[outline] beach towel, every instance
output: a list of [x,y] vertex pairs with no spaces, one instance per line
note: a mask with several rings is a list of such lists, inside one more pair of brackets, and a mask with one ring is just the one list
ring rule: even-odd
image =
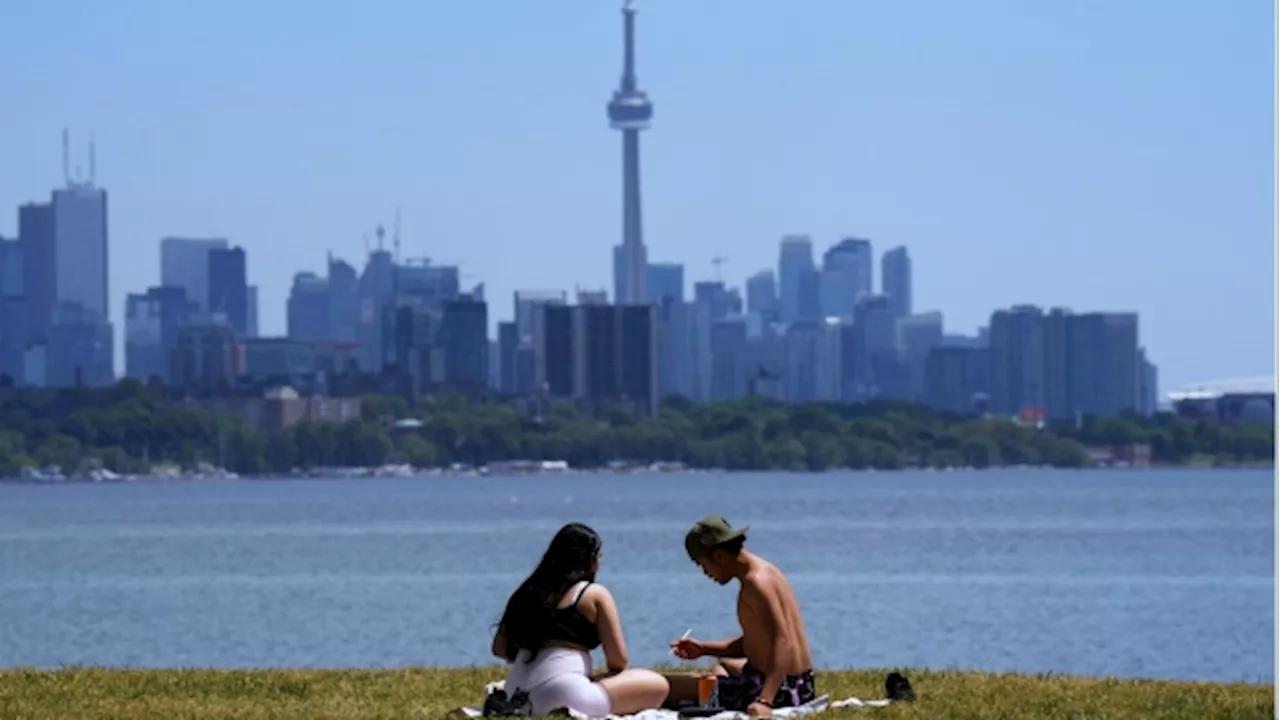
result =
[[[892,704],[892,700],[886,699],[865,701],[854,697],[833,701],[827,696],[823,695],[804,705],[796,707],[773,709],[773,718],[796,718],[814,715],[826,710],[849,707],[882,708]],[[679,712],[672,710],[658,710],[654,709],[624,716],[611,715],[607,720],[679,720]],[[451,715],[460,718],[483,718],[482,701],[480,705],[460,708]],[[733,720],[744,719],[748,717],[745,712],[725,711],[709,717],[713,720]],[[499,681],[488,684],[485,689],[485,696],[494,691],[503,688],[503,682]],[[594,720],[583,714],[571,711],[571,717],[581,720]]]

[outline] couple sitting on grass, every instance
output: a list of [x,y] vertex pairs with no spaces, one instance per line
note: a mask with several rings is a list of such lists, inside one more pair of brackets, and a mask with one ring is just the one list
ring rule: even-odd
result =
[[[674,708],[697,702],[699,674],[663,674],[630,666],[616,602],[607,588],[595,581],[602,557],[600,536],[589,527],[576,523],[567,525],[556,534],[538,566],[510,597],[493,640],[492,653],[511,665],[505,683],[506,693],[526,692],[535,716],[572,710],[594,718],[630,714],[661,707]],[[688,555],[709,578],[722,585],[736,579],[741,585],[736,610],[743,634],[733,639],[711,642],[685,637],[669,643],[676,657],[687,660],[708,656],[720,659],[714,669],[720,707],[760,717],[771,717],[773,708],[803,705],[816,697],[810,652],[799,608],[787,579],[774,564],[744,549],[747,526],[736,529],[721,517],[708,517],[696,523],[684,538]],[[590,651],[602,646],[608,670],[593,674]]]

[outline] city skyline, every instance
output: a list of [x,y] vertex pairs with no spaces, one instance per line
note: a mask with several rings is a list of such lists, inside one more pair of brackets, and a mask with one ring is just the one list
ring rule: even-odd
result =
[[[1270,263],[1264,271],[1251,257],[1264,258],[1267,254],[1261,232],[1270,219],[1227,212],[1228,204],[1209,214],[1205,208],[1178,206],[1168,183],[1154,179],[1138,193],[1118,191],[1119,183],[1132,178],[1137,153],[1112,157],[1110,184],[1092,192],[1076,189],[1070,205],[1078,205],[1081,197],[1092,200],[1079,215],[1061,214],[1040,222],[1043,226],[1023,225],[1035,233],[1014,230],[1019,221],[1000,216],[1001,210],[1026,224],[1031,215],[1011,205],[988,204],[958,215],[972,226],[952,228],[955,206],[941,218],[913,217],[900,202],[890,214],[871,207],[879,194],[861,195],[854,208],[844,207],[836,212],[828,194],[847,190],[848,183],[829,171],[818,179],[782,172],[787,162],[774,173],[748,173],[758,192],[785,194],[785,186],[802,176],[806,187],[825,188],[827,201],[808,202],[809,214],[799,210],[807,204],[792,202],[791,211],[771,210],[772,218],[760,222],[762,213],[749,207],[764,196],[751,196],[737,213],[731,213],[720,196],[744,182],[730,169],[708,174],[697,142],[690,143],[690,133],[709,133],[709,125],[689,115],[689,87],[671,73],[672,64],[689,65],[687,53],[650,52],[653,84],[662,89],[670,119],[647,147],[659,159],[647,185],[658,198],[648,204],[646,223],[663,228],[650,236],[663,237],[649,248],[649,262],[668,261],[685,264],[685,286],[716,275],[710,259],[724,254],[732,258],[725,274],[732,284],[743,289],[745,279],[761,268],[776,268],[773,258],[781,235],[799,231],[812,237],[819,252],[850,233],[871,238],[878,261],[883,250],[900,245],[910,248],[914,263],[915,311],[942,310],[949,331],[973,332],[995,309],[1021,303],[1034,303],[1045,307],[1067,306],[1080,311],[1136,308],[1142,314],[1144,343],[1161,369],[1165,390],[1187,382],[1270,372],[1273,356],[1274,320],[1270,297],[1257,292],[1269,279],[1259,282],[1261,272],[1270,275]],[[111,315],[117,326],[117,347],[124,296],[158,283],[159,238],[170,235],[226,237],[231,244],[244,247],[249,255],[249,283],[262,286],[263,334],[282,334],[285,302],[294,271],[321,269],[326,249],[359,266],[364,258],[357,233],[389,218],[391,207],[405,205],[406,228],[414,228],[414,217],[427,218],[414,231],[406,230],[406,254],[433,256],[441,263],[462,262],[465,272],[485,281],[495,309],[490,320],[505,319],[511,290],[534,287],[608,286],[610,250],[616,239],[617,222],[592,222],[590,231],[580,216],[605,218],[612,197],[617,198],[617,180],[603,182],[582,195],[590,201],[584,205],[565,193],[550,193],[561,202],[549,203],[545,188],[533,199],[510,194],[510,188],[489,192],[475,184],[468,170],[460,166],[443,168],[441,174],[458,178],[458,169],[469,191],[461,196],[456,188],[437,193],[382,187],[376,199],[369,194],[361,195],[340,212],[348,223],[339,230],[331,226],[322,233],[309,227],[314,215],[332,218],[331,210],[307,209],[293,187],[283,184],[273,193],[251,194],[252,182],[241,188],[194,183],[168,166],[169,178],[178,181],[178,202],[164,202],[175,198],[174,190],[138,190],[138,182],[158,182],[137,176],[139,154],[120,142],[122,132],[101,121],[106,109],[62,119],[82,138],[94,130],[103,159],[98,170],[101,185],[111,193]],[[30,179],[57,167],[55,134],[61,122],[26,138],[4,137],[5,151],[15,147],[19,163],[7,165],[8,175],[0,181],[0,200],[10,207],[44,198],[52,184],[36,189]],[[472,223],[476,238],[458,231],[466,225],[458,225],[440,234],[426,224],[438,222],[439,208],[452,201],[465,207],[505,198],[522,218],[537,220],[525,236],[542,239],[535,244],[541,255],[525,256],[520,236],[509,237],[501,248],[479,238],[498,229],[497,223],[481,221]],[[617,152],[604,149],[610,134],[596,126],[592,131],[572,129],[579,149],[577,164],[542,165],[543,182],[553,185],[562,180],[570,185],[583,179],[582,161],[598,167],[600,176],[617,178]],[[1157,248],[1169,247],[1169,238],[1197,236],[1221,236],[1219,255],[1235,253],[1236,260],[1226,264],[1211,253],[1195,261],[1198,274],[1190,275],[1179,253],[1157,254]],[[616,6],[612,2],[606,12],[591,12],[571,35],[588,45],[612,37],[613,54],[616,58]],[[706,21],[705,9],[678,13],[645,6],[650,42],[664,48],[655,37],[692,37],[673,26],[685,15]],[[997,227],[996,238],[986,246],[971,243],[968,264],[961,263],[941,244],[973,237],[977,227]],[[937,183],[930,182],[922,199],[918,188],[899,183],[888,183],[925,209],[946,203],[930,195]],[[1188,170],[1176,175],[1184,189],[1193,184],[1201,191],[1213,182],[1214,166],[1192,178]],[[354,153],[367,151],[385,160],[388,150],[378,148],[376,139],[338,150],[351,163]],[[1235,169],[1236,189],[1240,189],[1240,171],[1246,167],[1238,144],[1218,160]],[[1051,222],[1072,227],[1076,242],[1065,257],[1049,246],[1063,247],[1060,228],[1041,228]],[[940,181],[961,169],[953,151],[948,162],[929,165]],[[1225,304],[1235,309],[1227,328],[1203,306]],[[1230,121],[1236,124],[1253,122],[1239,115],[1240,103],[1221,102],[1215,106],[1220,114],[1234,107]],[[581,103],[556,103],[556,119],[582,111],[591,111]],[[683,154],[690,157],[678,167],[694,177],[671,185],[673,162]],[[1214,15],[1215,26],[1241,33],[1244,23],[1234,16],[1225,20]],[[1196,86],[1203,94],[1243,88],[1238,72],[1225,88]],[[710,196],[679,198],[677,188],[697,188],[699,179]],[[563,241],[555,239],[560,232],[545,223],[553,215],[567,220]],[[992,256],[999,242],[1015,264],[1001,266]],[[1059,166],[1026,177],[1035,177],[1053,188],[1052,174],[1065,170]],[[164,138],[159,137],[153,164],[165,169]],[[807,95],[800,106],[821,112],[822,101],[817,95]],[[1198,153],[1208,153],[1208,147],[1229,140],[1199,137]],[[15,236],[13,220],[0,221],[0,235]],[[695,240],[698,234],[751,238],[734,241],[714,239]],[[1145,158],[1149,174],[1162,165],[1155,156]],[[776,158],[780,148],[765,144],[757,149]],[[1076,279],[1063,278],[1063,264],[1075,267]],[[812,156],[817,146],[810,144],[791,151]],[[672,242],[672,228],[684,225],[677,237],[694,238],[681,242]],[[1144,212],[1124,213],[1125,202],[1146,208]],[[1191,226],[1173,230],[1173,221],[1192,218]],[[36,130],[27,117],[16,123],[18,129]],[[1213,48],[1223,53],[1227,42],[1215,35]],[[856,144],[864,153],[877,142],[867,139]],[[204,136],[216,143],[222,135],[207,128]],[[327,165],[322,154],[315,158],[313,172]],[[49,137],[48,151],[40,151],[38,137]],[[1173,5],[1167,14],[1177,21],[1180,6]],[[1247,194],[1235,204],[1258,201],[1255,195]],[[513,174],[523,178],[532,168],[522,166]],[[339,182],[329,187],[337,194],[348,185]],[[291,239],[279,243],[270,237],[283,233]],[[432,196],[426,201],[403,198],[407,195]],[[207,158],[207,151],[193,146],[193,154]],[[144,237],[136,228],[140,225],[153,227]],[[994,280],[974,283],[974,276],[990,276]],[[993,159],[995,165],[1008,168],[1009,160]],[[210,193],[211,201],[198,202],[200,193]],[[661,137],[683,137],[684,141],[657,140]],[[565,131],[578,124],[576,120],[567,120]],[[1186,122],[1187,118],[1169,118],[1168,123]],[[559,209],[548,216],[542,206]],[[1146,258],[1147,266],[1134,263],[1136,258]],[[948,272],[969,276],[958,281]],[[609,15],[614,23],[595,22]],[[1013,193],[1010,197],[1027,200],[1029,196]],[[34,166],[40,157],[48,168]],[[120,159],[122,150],[130,155],[130,160]],[[1118,232],[1133,233],[1129,238],[1117,236]],[[1196,116],[1201,123],[1214,118]],[[562,272],[573,273],[567,283]],[[828,6],[828,14],[841,14]],[[572,256],[573,263],[558,262]],[[1172,88],[1160,87],[1169,96]],[[1052,155],[1052,146],[1041,147]],[[337,204],[336,196],[325,203]],[[427,185],[445,180],[437,177]],[[735,122],[747,122],[745,115]],[[1229,202],[1220,197],[1216,204]]]

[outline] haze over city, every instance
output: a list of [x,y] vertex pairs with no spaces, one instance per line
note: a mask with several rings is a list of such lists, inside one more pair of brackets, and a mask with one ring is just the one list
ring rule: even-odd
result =
[[[901,244],[912,251],[916,311],[942,310],[948,332],[973,333],[997,309],[1020,303],[1140,313],[1142,340],[1166,390],[1196,381],[1269,374],[1274,362],[1273,77],[1271,4],[987,2],[919,8],[812,0],[797,14],[772,3],[640,2],[638,79],[656,106],[654,123],[643,139],[644,238],[650,260],[684,263],[686,283],[716,277],[715,256],[730,285],[778,262],[778,241],[788,233],[809,234],[818,252],[847,235],[869,238],[878,253]],[[0,90],[10,101],[0,148],[0,236],[16,236],[16,207],[62,186],[60,131],[71,128],[73,164],[85,166],[88,138],[97,141],[96,181],[110,193],[110,304],[119,361],[124,296],[158,283],[161,237],[224,237],[246,250],[264,334],[282,334],[293,272],[323,269],[327,251],[361,266],[365,238],[402,211],[403,255],[462,265],[463,285],[485,283],[490,323],[509,318],[511,291],[530,288],[613,289],[612,249],[621,239],[620,149],[603,110],[621,70],[617,2],[602,2],[309,5],[306,14],[237,2],[179,8],[139,1],[0,9],[0,24],[21,29],[0,46]]]

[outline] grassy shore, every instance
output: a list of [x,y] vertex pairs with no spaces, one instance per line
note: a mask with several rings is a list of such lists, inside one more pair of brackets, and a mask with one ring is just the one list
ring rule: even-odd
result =
[[[0,718],[19,720],[106,718],[137,720],[229,718],[252,720],[267,718],[349,718],[372,719],[437,718],[462,705],[476,703],[486,682],[502,678],[500,667],[465,669],[226,671],[194,670],[137,671],[78,669],[52,671],[0,670]],[[947,672],[906,672],[920,698],[916,702],[879,709],[831,711],[824,718],[860,717],[977,720],[1114,720],[1170,718],[1193,718],[1197,720],[1276,718],[1273,685],[1183,683]],[[882,698],[885,671],[820,672],[819,691],[835,699],[852,695],[867,699]]]

